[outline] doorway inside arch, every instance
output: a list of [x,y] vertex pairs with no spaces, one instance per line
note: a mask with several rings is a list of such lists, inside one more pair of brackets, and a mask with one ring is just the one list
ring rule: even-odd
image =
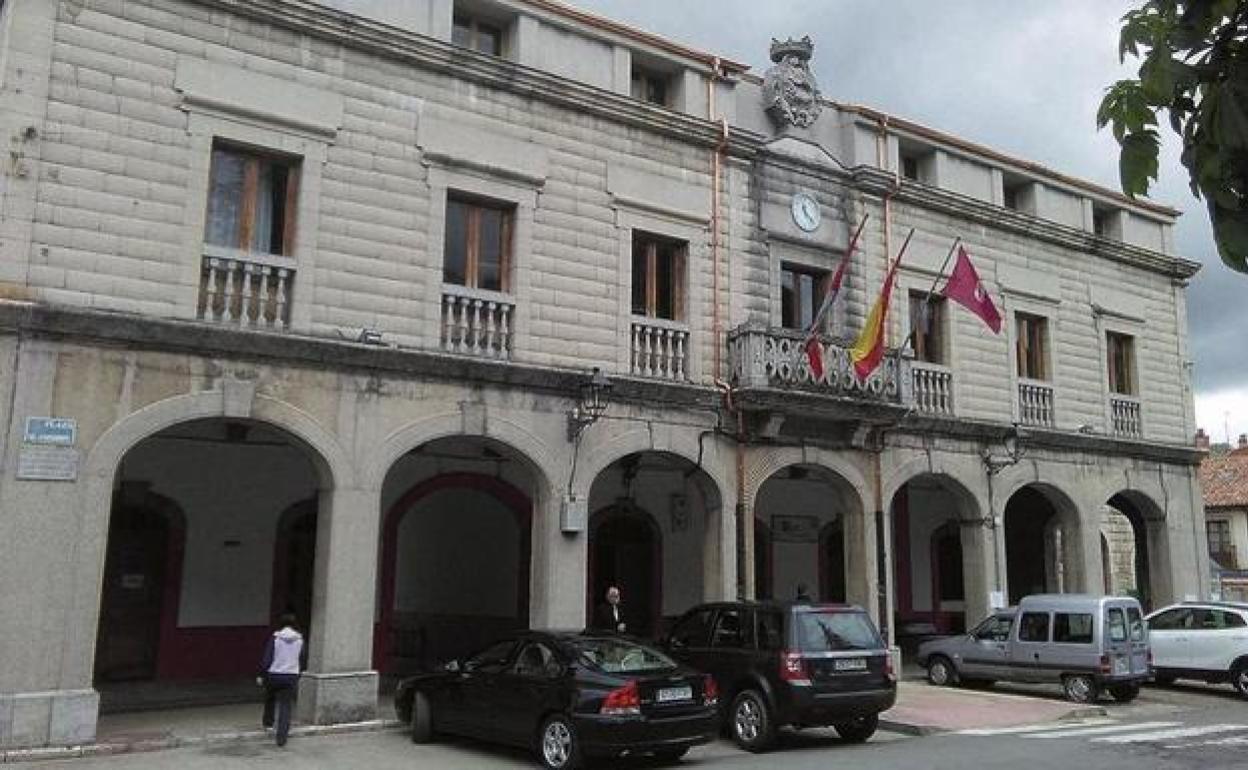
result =
[[598,513],[590,537],[590,597],[596,608],[603,601],[610,586],[620,588],[623,593],[622,605],[630,633],[646,638],[656,636],[661,624],[662,546],[661,534],[648,513],[625,506],[616,506]]

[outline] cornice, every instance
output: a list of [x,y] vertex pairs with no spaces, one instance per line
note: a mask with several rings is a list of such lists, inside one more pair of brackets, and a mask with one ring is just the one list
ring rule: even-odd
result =
[[890,195],[892,200],[911,203],[955,216],[969,222],[978,223],[1129,265],[1182,280],[1191,279],[1202,267],[1197,262],[1169,256],[1113,240],[1106,239],[1085,231],[995,205],[950,191],[903,179],[899,185],[897,175],[874,167],[860,166],[853,169],[852,178],[856,187],[862,191],[881,196]]
[[[721,123],[650,105],[627,96],[528,67],[506,59],[485,54],[320,5],[310,0],[194,0],[194,2],[370,53],[526,97],[678,138],[696,146],[711,149],[721,145]],[[735,127],[729,134],[725,148],[727,153],[749,157],[764,140],[760,135]]]

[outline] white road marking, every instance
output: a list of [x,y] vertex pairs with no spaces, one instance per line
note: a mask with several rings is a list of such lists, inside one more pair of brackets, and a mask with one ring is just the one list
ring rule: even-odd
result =
[[1183,723],[1175,722],[1144,722],[1146,723],[1122,724],[1100,727],[1079,728],[1053,732],[1048,732],[1025,737],[1046,738],[1067,738],[1100,735],[1110,733],[1146,730],[1159,730],[1163,728],[1171,728],[1180,727]]
[[1028,733],[1036,733],[1054,730],[1061,730],[1098,725],[1116,724],[1116,720],[1108,719],[1090,719],[1077,722],[1068,722],[1060,724],[1049,723],[995,728],[980,728],[957,731],[957,735],[983,736],[1010,735]]
[[1248,730],[1248,725],[1240,724],[1225,724],[1221,725],[1210,725],[1152,732],[1110,736],[1092,739],[1093,742],[1121,744],[1122,743],[1151,742],[1169,740],[1177,738],[1188,738],[1222,732]]

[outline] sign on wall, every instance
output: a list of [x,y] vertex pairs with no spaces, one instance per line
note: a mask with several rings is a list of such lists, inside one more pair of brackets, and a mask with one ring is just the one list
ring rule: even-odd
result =
[[778,515],[771,516],[771,534],[773,542],[806,543],[815,543],[819,541],[820,520],[818,516],[802,515]]
[[28,417],[18,458],[17,478],[23,480],[60,481],[75,481],[78,475],[79,451],[75,448],[77,432],[76,420],[68,418],[42,417]]

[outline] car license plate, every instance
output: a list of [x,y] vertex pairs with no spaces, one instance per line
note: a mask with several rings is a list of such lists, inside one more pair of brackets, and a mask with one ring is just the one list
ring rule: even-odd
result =
[[1130,673],[1130,662],[1128,658],[1124,657],[1119,657],[1114,659],[1114,673],[1117,675],[1125,675]]
[[663,703],[667,702],[688,700],[692,700],[692,688],[688,686],[681,687],[661,688],[657,691],[657,702]]
[[867,667],[865,659],[857,658],[859,659],[837,659],[834,663],[834,670],[839,672],[842,671],[864,671]]

